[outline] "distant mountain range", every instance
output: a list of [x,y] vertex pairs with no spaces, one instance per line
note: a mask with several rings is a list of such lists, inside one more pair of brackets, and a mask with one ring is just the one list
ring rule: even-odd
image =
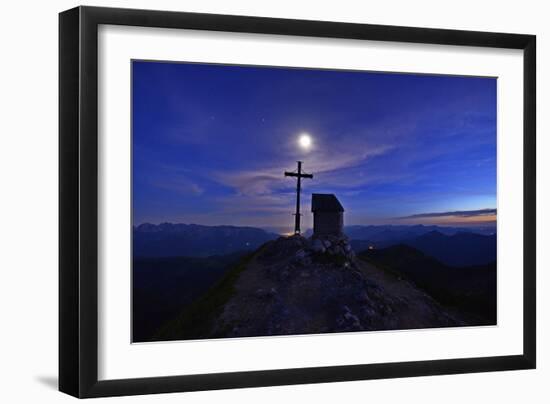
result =
[[280,237],[277,235],[258,228],[229,226],[208,226],[192,224],[181,224],[163,223],[158,225],[146,223],[133,228],[133,257],[160,257],[183,256],[205,257],[216,255],[225,255],[240,251],[247,251],[254,250],[265,242]]
[[448,265],[458,267],[477,265],[482,265],[496,260],[497,254],[497,240],[496,235],[484,235],[460,232],[449,236],[436,231],[432,231],[410,240],[405,241],[405,244],[409,245],[438,260]]
[[448,236],[460,233],[472,233],[486,235],[492,235],[496,233],[496,227],[491,226],[481,227],[457,227],[430,225],[369,225],[367,226],[357,225],[345,227],[345,232],[348,237],[353,240],[370,240],[382,244],[387,243],[394,244],[401,240],[411,239],[434,231]]
[[416,248],[423,253],[432,257],[447,265],[457,267],[487,264],[497,259],[497,241],[496,234],[490,235],[485,235],[467,232],[459,232],[451,235],[447,235],[437,231],[432,231],[416,236],[410,236],[411,233],[406,232],[402,233],[401,237],[396,237],[392,239],[381,239],[384,241],[362,240],[352,239],[352,247],[357,251],[363,251],[374,248],[377,249],[390,247],[395,245],[402,244]]
[[384,225],[382,226],[350,226],[345,229],[346,234],[352,241],[352,246],[355,251],[363,251],[372,248],[380,249],[400,244],[411,246],[447,265],[454,266],[461,266],[482,265],[497,260],[497,244],[496,229],[491,227],[474,228],[432,226],[417,225],[409,226],[400,226]]
[[[491,228],[474,229],[454,227],[411,225],[385,225],[373,226],[349,226],[344,229],[354,250],[358,252],[366,250],[371,246],[378,249],[400,244],[405,244],[413,247],[447,265],[456,266],[482,265],[496,260],[496,235]],[[201,257],[230,254],[240,252],[253,251],[266,242],[278,238],[279,235],[259,228],[230,226],[208,226],[192,224],[180,224],[164,223],[156,225],[145,223],[133,228],[133,244],[134,258],[145,257],[174,257],[178,256]]]

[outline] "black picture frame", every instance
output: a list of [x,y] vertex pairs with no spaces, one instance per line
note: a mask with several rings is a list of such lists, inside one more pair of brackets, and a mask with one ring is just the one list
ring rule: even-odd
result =
[[[59,14],[59,285],[59,387],[61,391],[80,398],[299,384],[509,370],[535,368],[536,364],[536,161],[536,132],[536,36],[526,35],[359,24],[176,12],[86,7],[78,7]],[[98,381],[98,374],[98,125],[98,28],[100,24],[218,31],[434,44],[518,49],[523,50],[524,69],[523,118],[524,162],[524,193],[523,330],[523,355],[489,357],[288,369]]]

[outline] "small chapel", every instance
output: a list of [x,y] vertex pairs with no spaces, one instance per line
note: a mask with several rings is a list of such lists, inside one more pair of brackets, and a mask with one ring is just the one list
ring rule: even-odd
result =
[[327,236],[341,236],[343,233],[343,218],[344,208],[334,194],[318,194],[314,193],[312,196],[312,201],[311,210],[313,213],[313,235],[318,237]]

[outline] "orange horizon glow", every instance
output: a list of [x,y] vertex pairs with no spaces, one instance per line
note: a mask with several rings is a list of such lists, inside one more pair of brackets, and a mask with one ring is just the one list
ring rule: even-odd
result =
[[465,225],[483,225],[496,224],[496,214],[491,214],[487,215],[463,216],[454,215],[432,217],[412,218],[404,218],[399,221],[409,224],[443,225],[452,225],[456,226]]

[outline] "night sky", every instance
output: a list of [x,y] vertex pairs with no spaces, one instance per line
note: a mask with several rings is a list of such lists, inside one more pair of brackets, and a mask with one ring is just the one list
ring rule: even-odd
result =
[[[280,68],[133,61],[132,65],[133,149],[133,224],[170,222],[212,225],[228,224],[288,230],[292,229],[295,198],[295,180],[283,177],[283,172],[296,170],[296,160],[302,160],[304,170],[314,175],[313,180],[303,180],[303,229],[311,226],[310,193],[334,193],[345,207],[345,224],[439,224],[465,225],[494,224],[496,201],[496,79],[484,78]],[[302,148],[297,141],[304,132],[313,140],[310,149]]]

